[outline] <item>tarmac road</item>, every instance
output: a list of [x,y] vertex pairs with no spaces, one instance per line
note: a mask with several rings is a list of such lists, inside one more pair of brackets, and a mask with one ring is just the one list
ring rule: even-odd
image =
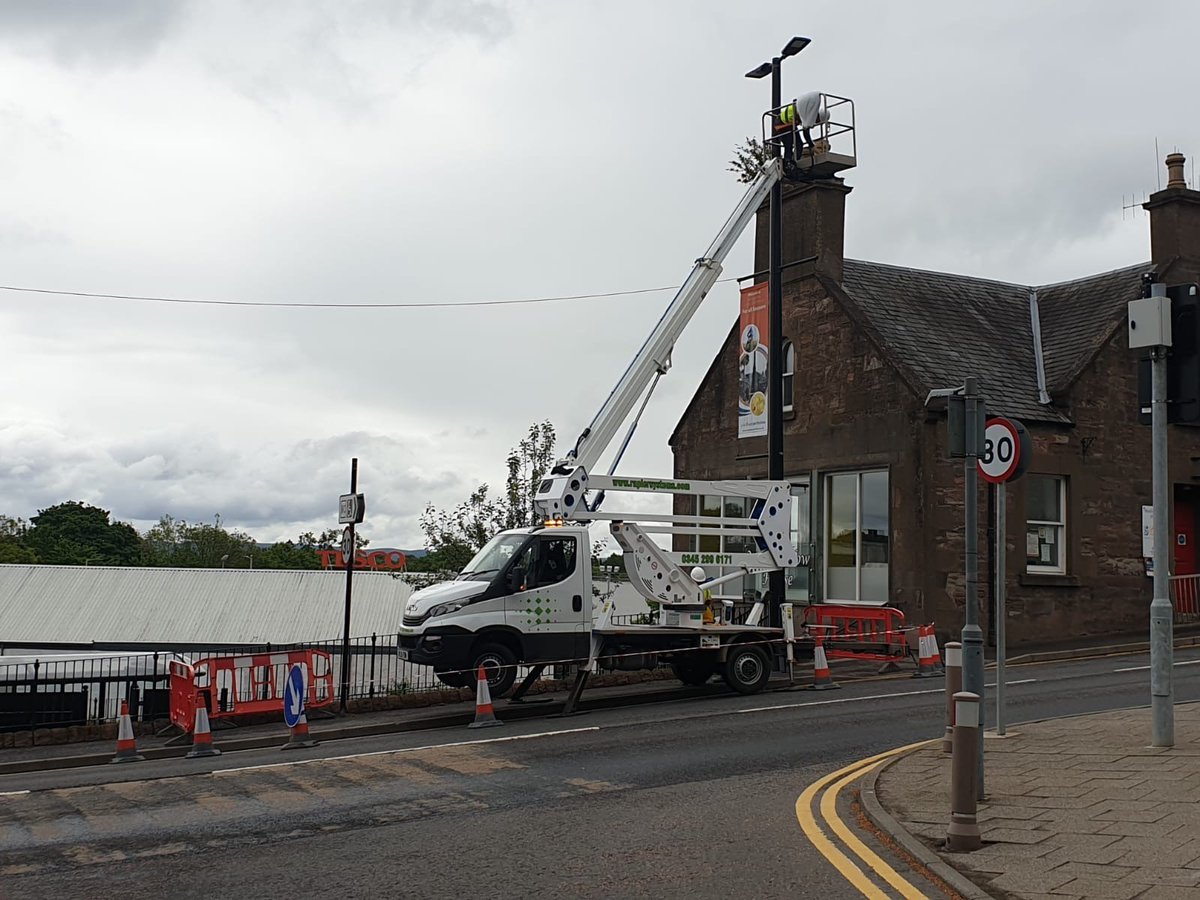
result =
[[[841,691],[778,693],[747,698],[727,696],[515,723],[500,728],[387,735],[328,744],[297,757],[252,750],[208,760],[174,760],[10,776],[0,781],[0,897],[352,897],[374,895],[417,897],[689,897],[860,896],[809,843],[796,822],[796,798],[815,779],[859,758],[941,734],[942,680],[901,678],[848,684]],[[1146,704],[1149,695],[1144,655],[1009,668],[1009,720],[1014,721]],[[1199,653],[1182,650],[1176,672],[1177,700],[1200,699]],[[933,887],[910,875],[921,890],[937,897]]]

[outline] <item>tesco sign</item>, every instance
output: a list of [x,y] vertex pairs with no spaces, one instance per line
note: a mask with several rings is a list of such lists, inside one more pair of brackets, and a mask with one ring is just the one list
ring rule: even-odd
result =
[[[378,571],[395,571],[404,570],[406,566],[406,557],[403,552],[396,550],[378,550],[376,551],[357,551],[354,561],[354,568]],[[320,559],[323,569],[346,569],[345,557],[340,549],[320,549],[315,551]]]

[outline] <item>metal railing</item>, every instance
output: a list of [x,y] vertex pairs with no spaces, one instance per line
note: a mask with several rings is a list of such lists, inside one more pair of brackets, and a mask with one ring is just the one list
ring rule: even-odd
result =
[[1178,623],[1200,621],[1200,574],[1169,575],[1170,597],[1174,611],[1174,621]]
[[[338,638],[304,643],[243,645],[181,653],[142,653],[0,657],[0,731],[8,731],[114,721],[119,715],[121,700],[129,700],[131,716],[136,720],[166,719],[169,713],[169,663],[175,659],[190,660],[218,656],[240,656],[313,648],[330,653],[333,671],[340,686],[343,641]],[[349,698],[353,700],[428,692],[447,688],[430,667],[397,659],[397,634],[373,634],[350,639],[349,652],[351,661]]]

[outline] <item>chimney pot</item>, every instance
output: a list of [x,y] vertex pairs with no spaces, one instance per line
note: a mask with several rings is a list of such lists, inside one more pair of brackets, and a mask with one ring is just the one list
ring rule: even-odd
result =
[[1186,188],[1187,186],[1184,174],[1184,169],[1186,158],[1182,153],[1175,152],[1168,155],[1165,160],[1168,171],[1168,179],[1167,188]]

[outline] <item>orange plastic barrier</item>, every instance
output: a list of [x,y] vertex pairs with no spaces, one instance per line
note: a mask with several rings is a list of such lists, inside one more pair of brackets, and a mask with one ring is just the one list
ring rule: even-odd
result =
[[817,626],[822,629],[826,655],[831,658],[865,659],[892,662],[904,660],[909,654],[904,615],[900,610],[889,607],[868,607],[819,604],[805,607],[803,621],[805,626]]
[[323,707],[335,701],[330,653],[319,650],[308,649],[255,655],[210,657],[197,660],[190,664],[174,661],[170,665],[170,720],[189,734],[194,727],[195,697],[201,697],[210,719],[265,713],[282,713],[287,675],[292,665],[302,665],[306,674],[305,708]]

